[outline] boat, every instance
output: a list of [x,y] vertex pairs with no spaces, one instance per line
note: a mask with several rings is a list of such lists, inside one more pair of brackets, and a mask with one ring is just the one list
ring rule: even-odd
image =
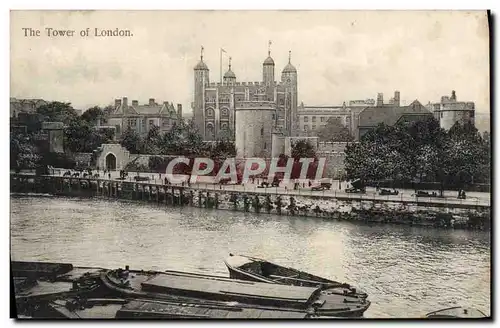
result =
[[254,306],[284,309],[292,309],[321,316],[350,317],[361,317],[371,304],[367,299],[349,295],[341,294],[336,291],[314,287],[303,287],[277,284],[271,285],[266,283],[232,279],[225,277],[186,272],[170,271],[161,272],[130,270],[127,266],[126,269],[111,270],[101,273],[101,279],[108,289],[113,290],[117,293],[129,298],[150,299],[184,302],[201,300],[223,302],[235,302]]
[[[189,286],[193,277],[201,278],[197,274],[170,272],[165,273],[153,271],[123,270],[110,270],[99,268],[77,267],[66,265],[27,262],[14,264],[13,278],[16,301],[17,317],[25,319],[31,318],[60,319],[102,319],[125,318],[185,318],[268,319],[272,318],[289,319],[335,319],[337,316],[320,314],[311,307],[293,306],[294,299],[284,299],[290,306],[278,307],[273,304],[272,299],[268,302],[239,302],[234,299],[244,300],[247,296],[239,295],[234,298],[214,295],[225,293],[217,288],[222,287],[206,276],[197,280],[198,286],[170,293],[164,289],[170,287],[160,281],[164,279],[171,280],[173,276],[183,276]],[[198,287],[203,283],[216,286],[211,292]],[[54,268],[67,268],[59,271],[60,275],[54,275]],[[296,297],[300,295],[295,291],[291,297]]]
[[56,300],[49,303],[47,307],[39,309],[35,314],[36,318],[65,319],[187,319],[336,319],[336,317],[321,317],[314,314],[296,310],[259,307],[242,304],[235,302],[180,302],[163,300],[106,298],[102,299],[73,299]]
[[53,300],[39,307],[32,312],[34,318],[57,319],[112,319],[116,318],[118,311],[130,301],[119,298],[85,298],[76,297],[72,298],[64,298]]
[[281,266],[262,259],[247,256],[231,254],[224,262],[227,267],[231,278],[252,281],[285,285],[303,286],[310,287],[318,287],[342,295],[346,295],[365,299],[369,296],[365,292],[361,291],[346,283],[342,283],[317,276],[292,268]]
[[251,306],[234,302],[216,303],[198,302],[184,303],[168,301],[148,300],[143,300],[135,299],[124,305],[121,309],[117,311],[116,318],[125,319],[136,319],[155,318],[176,319],[180,318],[185,319],[314,319],[326,319],[306,312],[296,310],[259,307]]
[[488,318],[488,316],[480,310],[472,308],[465,308],[460,306],[456,306],[435,311],[425,314],[425,318],[432,319],[442,319],[459,318],[463,319],[470,318],[468,319],[477,318]]

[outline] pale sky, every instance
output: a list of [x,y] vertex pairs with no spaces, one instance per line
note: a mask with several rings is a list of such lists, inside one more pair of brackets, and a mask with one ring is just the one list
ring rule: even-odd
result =
[[[298,69],[298,99],[306,105],[341,105],[345,100],[376,98],[378,92],[383,92],[385,101],[389,100],[397,89],[401,92],[401,99],[408,104],[415,99],[425,104],[439,100],[442,95],[450,95],[452,90],[456,90],[458,100],[475,101],[477,112],[489,112],[489,34],[486,12],[437,11],[207,11],[12,11],[11,16],[11,98],[37,98],[71,102],[75,108],[86,109],[94,105],[104,106],[124,96],[146,104],[149,98],[183,104],[184,112],[190,112],[194,85],[193,68],[199,60],[201,45],[205,48],[204,59],[210,70],[210,81],[220,82],[220,48],[225,48],[228,56],[224,57],[223,72],[227,70],[227,57],[232,56],[232,68],[239,81],[262,81],[262,63],[267,56],[268,40],[272,40],[271,53],[276,65],[275,72],[276,80],[280,80],[281,72],[288,60],[288,51],[292,50],[292,64]],[[133,33],[133,37],[92,37],[94,28],[107,29],[128,29]],[[47,37],[46,27],[75,30],[74,37]],[[25,37],[22,27],[42,30],[39,37]],[[92,36],[85,38],[79,36],[79,31],[88,27]]]

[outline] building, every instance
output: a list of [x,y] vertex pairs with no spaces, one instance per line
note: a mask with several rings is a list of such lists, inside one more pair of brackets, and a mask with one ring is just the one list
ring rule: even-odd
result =
[[383,94],[379,93],[377,97],[377,102],[375,106],[367,107],[360,112],[357,124],[357,132],[355,135],[356,140],[358,140],[369,131],[372,130],[381,123],[391,126],[403,121],[407,122],[421,120],[427,117],[432,117],[432,112],[430,111],[417,100],[413,101],[409,106],[400,106],[400,95],[399,91],[396,91],[394,96],[389,103],[384,103],[383,98]]
[[299,136],[316,136],[317,132],[324,126],[330,118],[338,118],[342,124],[351,130],[351,109],[344,104],[341,106],[304,106],[302,102],[298,109],[299,123]]
[[42,106],[47,104],[48,102],[42,99],[19,99],[11,97],[10,100],[10,118],[17,118],[20,113],[32,114],[35,113],[38,108]]
[[[194,68],[194,100],[192,104],[194,122],[198,127],[205,141],[215,140],[230,131],[235,136],[237,147],[248,147],[248,150],[238,149],[244,156],[257,156],[261,153],[270,153],[271,143],[271,133],[278,132],[287,136],[292,136],[297,129],[298,116],[297,111],[297,70],[291,63],[291,53],[289,53],[288,63],[281,72],[281,81],[277,82],[275,78],[275,64],[269,49],[267,58],[262,63],[262,81],[252,82],[240,82],[233,71],[230,58],[228,70],[224,75],[222,83],[210,82],[210,71],[203,59],[203,48],[200,61]],[[257,140],[252,140],[248,137],[255,134],[253,119],[260,122],[264,116],[267,121],[263,131],[265,135]],[[240,143],[246,134],[246,144]],[[258,142],[258,146],[247,143]],[[236,113],[241,110],[240,116]],[[268,129],[268,124],[273,129]]]
[[182,117],[182,105],[177,103],[177,110],[173,104],[166,101],[161,104],[156,103],[154,98],[150,98],[147,104],[140,105],[138,101],[133,99],[130,105],[126,96],[121,99],[115,99],[114,110],[108,117],[106,125],[116,127],[116,134],[119,135],[129,128],[133,130],[142,136],[146,136],[153,125],[159,126],[160,132],[168,132],[176,121],[177,123]]
[[457,101],[456,92],[452,91],[451,97],[446,96],[442,96],[440,102],[427,105],[429,109],[433,112],[436,119],[439,120],[441,128],[448,130],[456,123],[459,122],[463,125],[466,121],[474,125],[475,123],[475,106],[474,102],[461,102]]
[[270,158],[272,153],[272,137],[274,125],[274,118],[276,114],[276,107],[274,102],[270,101],[242,101],[236,103],[236,115],[235,124],[236,128],[235,143],[238,158],[248,158],[253,157]]
[[363,108],[371,106],[375,106],[375,100],[370,98],[371,99],[361,100],[351,100],[348,102],[348,106],[352,108],[353,107],[363,107]]
[[328,120],[332,118],[338,119],[344,126],[348,128],[350,133],[352,136],[356,135],[358,118],[360,112],[366,108],[375,105],[375,101],[373,99],[373,104],[368,100],[364,101],[349,101],[349,103],[354,105],[346,106],[345,101],[342,106],[305,106],[302,102],[298,109],[299,122],[298,127],[299,128],[298,133],[299,136],[316,136],[318,131],[327,124]]

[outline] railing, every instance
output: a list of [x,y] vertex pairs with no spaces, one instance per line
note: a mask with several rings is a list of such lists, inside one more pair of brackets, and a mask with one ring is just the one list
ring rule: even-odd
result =
[[[264,195],[268,194],[273,195],[298,196],[318,198],[345,200],[363,202],[385,203],[389,202],[420,206],[457,207],[463,208],[468,207],[481,207],[485,208],[491,206],[490,194],[486,193],[473,193],[482,195],[470,196],[466,199],[459,199],[454,196],[450,195],[451,191],[447,191],[448,196],[443,198],[435,197],[416,196],[414,192],[409,190],[400,191],[398,195],[380,195],[373,191],[368,192],[363,194],[359,193],[347,193],[341,189],[320,190],[314,191],[306,187],[295,189],[286,186],[258,188],[256,184],[220,184],[205,182],[165,184],[165,175],[146,173],[136,174],[130,173],[124,180],[118,179],[116,171],[104,174],[103,171],[94,171],[99,173],[99,178],[94,178],[91,176],[84,177],[80,176],[79,179],[105,181],[137,183],[143,185],[156,185],[189,188],[194,190],[239,192]],[[62,178],[64,173],[68,170],[60,169],[54,169],[53,176]],[[143,181],[135,181],[136,176],[144,177],[150,175],[151,179]],[[23,175],[35,175],[35,170],[27,170],[20,173]],[[332,188],[339,186],[337,181],[332,181]],[[78,178],[69,176],[63,178],[76,179]]]

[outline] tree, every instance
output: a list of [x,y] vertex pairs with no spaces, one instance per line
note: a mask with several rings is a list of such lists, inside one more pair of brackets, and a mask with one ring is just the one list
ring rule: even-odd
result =
[[160,153],[160,149],[161,143],[163,139],[161,137],[159,127],[155,125],[152,125],[149,130],[147,135],[143,142],[143,147],[144,147],[142,152],[146,154],[158,154]]
[[83,113],[80,118],[93,125],[96,125],[99,119],[104,119],[105,115],[103,111],[100,107],[96,106],[90,108]]
[[458,124],[454,126],[447,132],[440,128],[439,123],[432,116],[427,119],[388,126],[381,124],[375,129],[365,134],[359,143],[347,145],[345,164],[348,178],[364,178],[368,180],[417,181],[441,182],[441,194],[446,185],[460,186],[472,182],[472,178],[478,176],[487,176],[490,159],[490,150],[488,145],[471,124]]
[[[304,140],[300,140],[292,145],[291,156],[294,160],[291,176],[292,180],[293,179],[299,178],[302,168],[302,164],[299,160],[304,158],[313,159],[313,162],[309,164],[308,171],[307,169],[306,177],[310,179],[314,179],[315,177],[318,164],[318,161],[315,149],[308,141]],[[281,156],[281,160],[285,159]]]
[[36,168],[42,158],[32,138],[25,134],[11,134],[10,143],[10,168],[19,171],[23,169],[32,169]]
[[94,125],[79,117],[75,117],[65,128],[65,144],[67,148],[73,152],[91,152],[103,144],[111,141],[115,137],[112,129],[97,129]]
[[132,153],[137,154],[141,153],[142,148],[143,150],[142,141],[140,137],[136,131],[130,128],[127,128],[123,133],[121,137],[120,144],[125,148]]
[[343,125],[340,119],[332,117],[328,119],[327,123],[319,130],[317,134],[320,141],[327,142],[349,142],[353,140],[353,138],[350,133],[349,129]]
[[291,152],[291,158],[292,156],[295,160],[299,160],[301,158],[316,158],[316,153],[314,148],[308,141],[304,140],[298,140],[297,142],[293,144]]
[[54,122],[62,122],[67,124],[74,119],[78,117],[76,112],[70,103],[56,102],[51,102],[41,106],[35,112],[43,116],[43,121]]
[[474,177],[480,177],[485,173],[485,169],[489,167],[491,159],[490,155],[491,151],[489,142],[485,141],[473,124],[468,123],[462,124],[458,122],[447,132],[450,138],[450,144],[448,148],[448,155],[449,159],[452,164],[449,171],[449,179],[454,182],[457,186],[462,186],[473,182]]

